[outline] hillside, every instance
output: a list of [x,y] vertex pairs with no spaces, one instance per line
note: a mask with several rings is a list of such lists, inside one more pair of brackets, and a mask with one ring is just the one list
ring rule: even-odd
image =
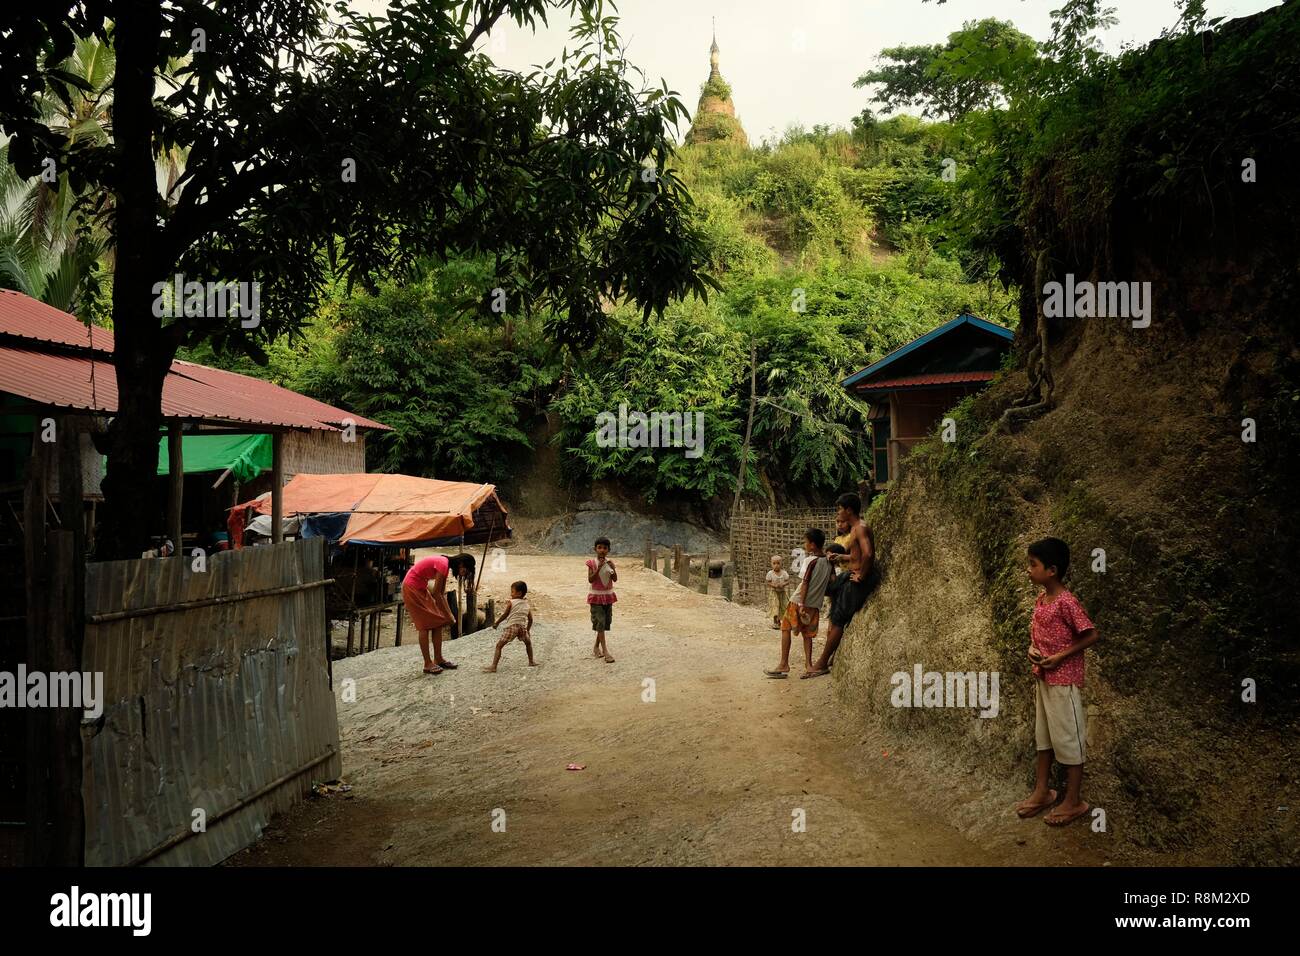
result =
[[[1300,5],[1293,3],[1229,24],[1218,34],[1177,38],[1125,58],[1057,108],[1077,111],[1077,120],[1028,163],[1018,248],[1005,259],[1030,285],[1040,264],[1052,276],[1151,282],[1154,320],[1143,330],[1122,319],[1045,319],[1053,386],[1046,409],[1003,417],[1028,391],[1037,297],[1023,298],[1017,367],[958,413],[958,441],[934,442],[915,453],[904,479],[872,515],[886,568],[883,590],[848,630],[836,675],[839,697],[917,756],[916,772],[981,782],[966,821],[972,828],[1029,789],[1033,699],[1025,658],[1032,593],[1023,569],[1025,544],[1047,533],[1065,538],[1073,549],[1072,587],[1095,618],[1103,641],[1088,654],[1088,800],[1106,811],[1107,833],[1093,836],[1136,859],[1195,862],[1295,865],[1300,838],[1295,811],[1300,668],[1286,566],[1300,539],[1295,462],[1300,445],[1300,367],[1294,306],[1300,287],[1300,189],[1285,169],[1300,143]],[[935,670],[1000,670],[1003,716],[985,721],[966,711],[897,710],[889,705],[890,675],[918,663]],[[1245,156],[1276,175],[1242,176]],[[1255,441],[1243,440],[1248,418],[1256,424]],[[1162,88],[1170,75],[1181,79],[1175,94]],[[1105,572],[1098,571],[1094,548],[1105,550]]]

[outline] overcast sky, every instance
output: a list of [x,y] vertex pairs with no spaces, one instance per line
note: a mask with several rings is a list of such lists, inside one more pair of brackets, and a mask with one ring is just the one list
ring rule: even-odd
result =
[[[880,49],[897,45],[941,42],[966,20],[993,17],[1010,20],[1022,31],[1042,41],[1050,35],[1050,13],[1062,0],[953,0],[941,5],[913,0],[623,0],[617,3],[621,34],[628,45],[629,58],[644,71],[652,84],[664,77],[693,113],[698,100],[700,84],[708,77],[711,18],[716,17],[721,73],[731,85],[739,117],[753,143],[783,131],[789,123],[846,125],[868,102],[867,90],[853,89],[852,82],[872,65]],[[568,18],[560,15],[535,35],[510,23],[483,42],[485,50],[502,66],[523,70],[559,55],[568,39]],[[1112,0],[1120,23],[1103,37],[1107,49],[1115,53],[1124,44],[1144,44],[1177,19],[1174,0]],[[1210,16],[1238,17],[1277,5],[1281,0],[1207,0]],[[358,0],[356,6],[382,10],[382,0]]]

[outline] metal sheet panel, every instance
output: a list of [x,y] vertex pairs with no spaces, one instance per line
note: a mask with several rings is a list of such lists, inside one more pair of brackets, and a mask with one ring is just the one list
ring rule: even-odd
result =
[[[105,707],[100,720],[83,724],[87,865],[122,865],[147,858],[150,865],[213,865],[256,840],[272,814],[288,809],[308,792],[313,781],[336,778],[341,772],[336,702],[328,679],[323,587],[87,625],[83,669],[104,673]],[[324,551],[318,541],[297,541],[212,555],[204,572],[194,572],[187,558],[94,563],[87,568],[87,614],[166,606],[324,580]],[[207,831],[194,833],[195,810],[203,810]]]

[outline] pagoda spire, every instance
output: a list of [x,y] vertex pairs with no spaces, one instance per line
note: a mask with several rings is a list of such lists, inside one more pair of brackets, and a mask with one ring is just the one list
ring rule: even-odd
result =
[[720,52],[716,36],[716,18],[713,19],[712,41],[709,52],[711,69],[708,80],[702,85],[699,103],[690,129],[687,133],[684,142],[689,144],[725,141],[747,146],[747,138],[736,116],[730,88],[720,73],[719,64]]

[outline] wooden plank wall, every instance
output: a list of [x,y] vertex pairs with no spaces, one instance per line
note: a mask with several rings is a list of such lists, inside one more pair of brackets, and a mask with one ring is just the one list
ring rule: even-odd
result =
[[[341,772],[338,721],[328,668],[324,608],[324,554],[320,538],[211,555],[205,572],[193,570],[191,558],[104,562],[87,567],[84,670],[104,672],[105,711],[98,721],[82,723],[87,865],[161,864],[212,865],[255,841],[273,813],[286,810],[310,791],[313,782],[338,778]],[[94,616],[246,594],[283,588],[283,593],[95,623]],[[206,832],[194,833],[195,809],[206,815]]]

